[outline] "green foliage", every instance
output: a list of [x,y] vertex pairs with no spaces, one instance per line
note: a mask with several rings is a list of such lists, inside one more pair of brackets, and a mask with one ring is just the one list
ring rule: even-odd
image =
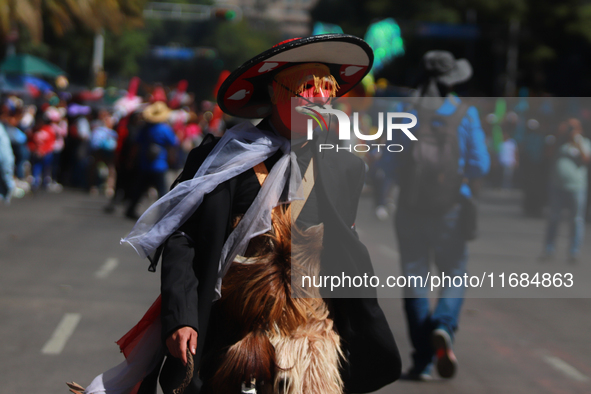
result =
[[431,1],[429,2],[421,2],[421,6],[417,14],[417,19],[419,20],[431,22],[448,23],[454,24],[461,23],[463,17],[460,10],[454,7],[449,7],[438,1]]
[[237,23],[221,23],[217,24],[214,35],[212,37],[212,46],[218,50],[219,56],[223,63],[223,69],[234,70],[250,58],[268,49],[280,41],[279,35],[267,32],[253,30],[245,20]]
[[587,40],[591,42],[591,4],[584,4],[577,8],[577,12],[573,17],[571,22],[566,25],[566,31],[571,34],[581,35],[583,37]]
[[374,52],[374,62],[372,72],[376,72],[380,70],[389,62],[396,57],[404,54],[404,46],[403,41],[400,35],[400,28],[393,18],[389,18],[373,23],[369,27],[364,39],[372,48]]
[[138,75],[139,71],[139,66],[137,59],[146,53],[147,48],[148,50],[149,33],[144,30],[124,30],[121,34],[109,33],[105,34],[105,42],[104,65],[108,74],[112,75],[116,75],[124,77],[132,77]]
[[41,42],[36,42],[31,39],[30,34],[27,30],[23,30],[17,43],[16,48],[17,53],[26,53],[34,55],[43,58],[47,59],[50,55],[52,51],[51,46],[45,43]]
[[[564,69],[567,58],[587,59],[591,50],[591,1],[587,0],[423,0],[419,1],[397,0],[319,0],[312,12],[313,21],[320,21],[340,25],[346,33],[363,37],[369,25],[377,20],[392,17],[400,24],[407,51],[404,57],[396,59],[391,66],[391,74],[408,83],[417,79],[416,67],[423,53],[431,49],[443,49],[450,50],[460,57],[468,57],[478,68],[474,78],[479,78],[478,73],[486,72],[491,81],[505,73],[507,52],[510,40],[509,28],[511,21],[519,21],[518,37],[520,78],[525,79],[541,70]],[[417,24],[431,22],[455,24],[476,23],[481,31],[477,41],[462,40],[457,38],[425,37],[417,33]],[[491,85],[504,83],[498,81],[489,84],[489,91],[497,88]],[[581,69],[588,69],[589,65],[581,65]]]
[[547,61],[554,60],[557,56],[555,49],[543,44],[538,44],[531,50],[525,53],[523,60],[529,63],[538,63]]

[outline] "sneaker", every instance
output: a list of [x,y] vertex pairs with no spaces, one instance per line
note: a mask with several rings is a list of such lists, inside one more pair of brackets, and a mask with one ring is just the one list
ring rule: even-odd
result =
[[61,193],[63,190],[63,186],[60,184],[56,182],[52,182],[48,187],[49,191],[55,193]]
[[450,335],[446,330],[440,328],[433,331],[432,336],[432,340],[435,351],[437,373],[443,378],[450,378],[454,376],[457,369],[458,363],[452,348],[452,341]]
[[377,207],[375,213],[376,216],[379,220],[384,221],[388,219],[389,215],[389,213],[386,207],[382,205],[381,205]]
[[400,376],[400,380],[410,381],[423,382],[428,382],[434,379],[431,371],[432,367],[432,363],[427,366],[423,370],[419,371],[413,367],[408,371]]
[[29,183],[23,180],[15,179],[15,185],[16,187],[21,189],[26,193],[30,191],[31,187]]
[[15,187],[12,191],[12,197],[17,199],[22,198],[26,195],[25,190],[19,187]]

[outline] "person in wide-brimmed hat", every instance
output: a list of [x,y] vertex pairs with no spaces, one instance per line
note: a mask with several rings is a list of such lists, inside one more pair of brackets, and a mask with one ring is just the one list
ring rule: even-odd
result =
[[419,87],[420,96],[425,97],[445,97],[455,85],[468,81],[472,75],[472,68],[468,60],[464,59],[455,59],[454,55],[449,51],[437,50],[432,50],[424,54],[421,62],[422,70],[424,74],[423,79]]
[[[162,295],[138,325],[119,342],[128,360],[113,374],[100,375],[86,390],[86,394],[109,392],[105,387],[120,387],[131,383],[139,385],[139,393],[153,392],[158,374],[164,394],[172,393],[186,375],[185,365],[193,359],[195,372],[188,382],[184,393],[225,393],[230,385],[233,392],[256,392],[261,389],[276,392],[281,389],[281,377],[295,367],[276,359],[280,345],[269,346],[270,326],[263,325],[268,317],[265,313],[247,324],[236,323],[224,307],[225,291],[237,284],[251,285],[251,275],[235,275],[235,271],[258,264],[251,246],[278,236],[277,207],[289,205],[297,229],[324,228],[319,240],[323,270],[354,275],[372,274],[373,270],[367,251],[354,232],[354,222],[365,170],[362,160],[348,152],[317,154],[318,139],[305,144],[292,138],[293,99],[312,105],[318,98],[322,104],[351,90],[371,70],[373,51],[362,39],[345,34],[330,34],[285,41],[247,61],[225,80],[218,91],[218,104],[225,113],[241,118],[264,119],[255,125],[247,121],[227,130],[222,138],[205,137],[203,144],[191,152],[174,188],[146,211],[123,241],[131,244],[142,257],[162,255]],[[337,353],[330,366],[317,360],[310,363],[324,373],[323,367],[337,372],[330,382],[316,381],[317,387],[302,388],[300,392],[317,393],[370,392],[392,382],[400,376],[400,359],[397,347],[373,288],[355,290],[361,298],[336,298],[331,301],[331,314],[322,315],[323,334],[336,339]],[[262,280],[261,286],[278,279],[284,284],[271,294],[252,293],[247,297],[264,305],[290,288],[289,275],[281,274]],[[238,362],[245,357],[259,365],[244,366]],[[307,351],[315,354],[322,350],[309,344]],[[319,297],[319,311],[329,310]],[[222,368],[235,362],[244,368]],[[287,304],[296,303],[288,292]],[[240,305],[234,305],[234,312],[243,310]],[[150,257],[154,266],[160,257]],[[257,329],[249,331],[254,320]]]
[[165,103],[161,101],[158,101],[149,105],[142,111],[142,115],[145,120],[150,123],[164,123],[168,121],[170,116],[171,111]]
[[171,126],[167,123],[171,112],[167,105],[164,102],[158,101],[147,106],[142,112],[142,116],[146,122],[145,126],[140,130],[136,141],[137,145],[138,171],[137,177],[134,179],[133,186],[130,190],[130,195],[129,204],[125,214],[128,218],[136,220],[139,216],[136,210],[140,200],[146,191],[151,187],[155,187],[160,198],[166,193],[165,175],[169,168],[168,161],[168,151],[170,147],[178,146],[179,142]]
[[[451,272],[458,277],[465,275],[468,263],[467,241],[475,238],[476,208],[472,199],[471,180],[487,175],[490,165],[490,159],[477,107],[468,105],[468,101],[452,94],[453,87],[469,80],[472,74],[470,63],[464,59],[457,59],[449,51],[431,50],[423,56],[421,63],[423,78],[417,89],[419,97],[413,101],[418,104],[414,109],[420,125],[414,130],[417,140],[410,144],[403,141],[404,153],[392,157],[391,168],[396,168],[398,176],[399,194],[395,219],[396,236],[399,244],[401,270],[408,276],[423,275],[430,271],[432,262],[440,272]],[[404,307],[412,346],[412,366],[403,374],[404,379],[419,381],[432,380],[435,372],[442,378],[450,379],[457,373],[458,363],[453,348],[466,287],[442,283],[437,303],[433,308],[428,294],[419,287],[405,287]]]

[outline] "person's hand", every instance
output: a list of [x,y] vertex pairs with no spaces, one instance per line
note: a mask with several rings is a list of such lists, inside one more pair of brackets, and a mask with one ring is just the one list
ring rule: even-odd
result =
[[186,353],[188,345],[188,348],[194,356],[196,352],[198,333],[193,328],[186,326],[177,330],[166,339],[166,344],[170,353],[173,357],[181,359],[184,365],[187,365],[187,357]]

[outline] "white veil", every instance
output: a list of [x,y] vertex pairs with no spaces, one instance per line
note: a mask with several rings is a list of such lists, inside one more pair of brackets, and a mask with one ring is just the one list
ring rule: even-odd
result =
[[223,247],[218,269],[217,296],[221,296],[221,280],[236,256],[245,252],[250,239],[271,229],[271,210],[280,203],[281,196],[286,186],[288,187],[287,202],[303,198],[297,194],[301,183],[301,174],[294,154],[290,152],[290,140],[269,131],[261,130],[247,121],[234,127],[226,132],[206,159],[192,179],[182,182],[148,208],[137,221],[132,230],[121,242],[128,242],[143,259],[151,254],[198,209],[205,195],[213,190],[220,184],[244,172],[272,156],[279,148],[284,154],[273,167],[256,198],[238,225],[229,236]]

